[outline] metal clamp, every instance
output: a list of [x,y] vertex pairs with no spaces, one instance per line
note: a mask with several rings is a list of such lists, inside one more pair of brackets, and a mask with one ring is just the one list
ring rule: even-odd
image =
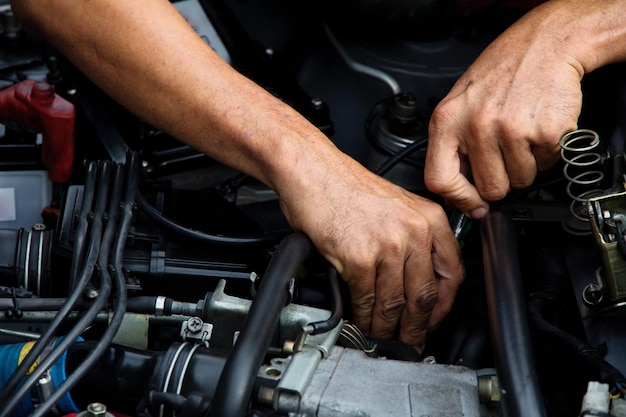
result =
[[202,344],[206,347],[209,347],[209,341],[211,338],[213,327],[213,325],[209,323],[205,323],[198,317],[193,317],[182,323],[181,331],[180,335],[183,341],[194,341]]

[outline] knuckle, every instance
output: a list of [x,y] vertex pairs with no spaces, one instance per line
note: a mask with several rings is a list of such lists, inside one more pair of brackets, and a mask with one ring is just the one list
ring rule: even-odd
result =
[[430,312],[438,302],[439,296],[436,284],[434,282],[430,284],[423,287],[417,295],[415,300],[416,306],[420,311],[425,311]]
[[437,203],[427,203],[422,206],[424,212],[429,214],[427,218],[425,214],[417,215],[413,216],[408,220],[412,230],[416,233],[421,235],[426,234],[430,234],[432,226],[430,221],[435,221],[442,218],[442,212],[439,211],[440,207]]
[[435,129],[428,134],[432,136],[432,133],[437,133],[441,127],[445,126],[454,121],[457,117],[458,112],[456,107],[453,101],[449,100],[444,100],[439,103],[434,110],[431,115],[429,124],[431,129]]
[[511,188],[518,189],[523,189],[529,186],[533,183],[534,178],[528,177],[520,177],[515,179],[511,179]]
[[503,199],[507,194],[509,190],[508,183],[507,185],[499,184],[492,184],[487,187],[479,187],[479,193],[484,200],[489,201],[497,201]]
[[346,257],[347,269],[354,272],[355,275],[360,276],[372,270],[376,267],[376,258],[371,249],[371,248],[364,245],[351,245],[349,253],[346,253]]
[[497,123],[494,119],[491,112],[487,111],[482,111],[468,121],[468,131],[470,136],[478,146],[484,145],[488,141],[490,140],[491,132],[493,128]]
[[505,172],[501,175],[495,175],[485,178],[476,178],[475,181],[476,189],[482,198],[487,201],[496,201],[505,197],[509,191],[510,183],[510,179],[507,172]]
[[385,241],[385,255],[390,259],[396,258],[402,255],[403,251],[404,253],[405,241],[403,235],[406,233],[401,226],[387,231],[384,237]]
[[406,301],[403,295],[399,295],[391,299],[385,300],[380,311],[381,316],[384,320],[389,321],[393,321],[397,320],[402,311],[406,305]]
[[402,330],[402,333],[400,337],[401,341],[412,345],[419,341],[423,339],[424,335],[427,331],[427,327],[425,322],[415,325]]
[[370,316],[374,306],[376,297],[374,293],[368,293],[361,296],[352,296],[352,308],[355,316],[361,317],[365,316],[369,317]]
[[426,187],[432,192],[437,194],[441,194],[448,191],[450,187],[449,180],[445,178],[437,173],[430,171],[429,175],[425,175],[424,180]]

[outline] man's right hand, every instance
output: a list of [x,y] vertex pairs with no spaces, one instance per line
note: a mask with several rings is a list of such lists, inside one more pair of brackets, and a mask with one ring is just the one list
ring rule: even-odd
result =
[[[559,159],[558,141],[563,134],[576,129],[582,103],[581,82],[583,75],[604,64],[626,58],[625,0],[602,1],[554,0],[533,9],[496,39],[477,59],[460,78],[434,111],[429,128],[429,140],[424,180],[430,190],[444,197],[465,214],[480,219],[488,210],[488,202],[501,199],[513,188],[525,188],[533,182],[538,171],[551,167]],[[470,170],[475,185],[470,184],[465,175]]]

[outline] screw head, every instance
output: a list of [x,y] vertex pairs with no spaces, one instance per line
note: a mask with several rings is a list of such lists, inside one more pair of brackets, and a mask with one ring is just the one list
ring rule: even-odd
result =
[[199,318],[198,317],[194,317],[190,319],[189,319],[187,323],[187,327],[190,332],[195,333],[196,333],[202,330],[203,325],[203,321]]
[[87,406],[87,417],[105,417],[107,413],[107,409],[105,405],[101,403],[92,403]]

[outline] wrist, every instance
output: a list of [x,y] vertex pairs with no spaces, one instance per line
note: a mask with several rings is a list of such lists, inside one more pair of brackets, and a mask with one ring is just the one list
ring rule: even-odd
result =
[[559,43],[554,52],[571,60],[571,64],[584,74],[589,73],[605,65],[626,60],[626,0],[551,0],[533,10],[539,25],[556,39]]

